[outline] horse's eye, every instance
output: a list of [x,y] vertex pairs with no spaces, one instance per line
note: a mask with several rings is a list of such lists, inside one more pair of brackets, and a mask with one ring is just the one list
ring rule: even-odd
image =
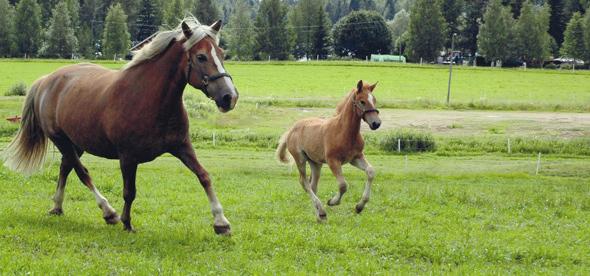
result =
[[365,101],[362,100],[360,101],[361,105],[365,106],[363,105],[365,105]]
[[207,61],[207,57],[205,55],[201,54],[200,54],[198,55],[197,56],[197,60],[202,63],[206,62]]

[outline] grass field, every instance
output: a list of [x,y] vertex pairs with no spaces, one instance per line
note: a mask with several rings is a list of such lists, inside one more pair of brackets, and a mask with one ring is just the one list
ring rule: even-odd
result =
[[[167,154],[139,168],[137,180],[138,192],[132,215],[137,234],[124,233],[122,225],[106,226],[91,194],[72,173],[67,184],[63,217],[47,216],[57,178],[60,155],[51,146],[44,171],[28,179],[0,167],[0,274],[402,274],[590,274],[590,124],[585,113],[419,110],[381,109],[383,127],[374,133],[362,128],[366,138],[368,158],[377,171],[371,200],[360,216],[353,212],[363,190],[365,174],[347,165],[343,172],[350,185],[341,205],[327,208],[328,223],[317,224],[309,197],[301,190],[294,168],[275,162],[273,149],[279,137],[297,118],[332,115],[333,105],[357,79],[380,80],[379,101],[389,107],[404,106],[426,108],[440,107],[446,88],[446,68],[391,65],[366,66],[362,63],[296,64],[229,63],[228,67],[241,91],[241,100],[234,111],[222,115],[199,91],[186,91],[184,101],[190,116],[192,139],[201,163],[208,169],[233,231],[231,238],[214,235],[207,197],[195,178],[180,162]],[[590,73],[530,70],[462,69],[456,71],[457,80],[472,79],[456,86],[457,100],[470,109],[529,109],[583,111],[590,107]],[[122,206],[122,181],[117,162],[84,155],[82,159],[98,188],[120,213]],[[379,143],[398,128],[432,134],[438,146],[435,152],[409,155],[390,153],[380,148]],[[65,64],[53,61],[31,63],[0,60],[0,93],[18,80],[28,82]],[[0,152],[19,127],[3,119],[20,113],[23,97],[0,97]],[[319,196],[324,203],[337,191],[336,181],[325,165],[319,187]],[[411,78],[413,83],[396,92],[393,87],[403,78]],[[486,105],[475,105],[481,91],[486,91]],[[512,138],[512,155],[506,152],[506,138]],[[549,85],[568,92],[554,95]],[[543,153],[537,176],[537,152]],[[122,64],[104,63],[113,69]]]
[[[440,272],[501,274],[512,273],[590,274],[590,235],[587,228],[590,218],[590,193],[586,160],[547,159],[553,168],[540,176],[533,176],[534,158],[507,158],[495,156],[461,157],[439,157],[428,155],[411,157],[409,169],[403,170],[403,157],[370,155],[369,159],[376,167],[378,174],[371,201],[360,216],[352,211],[363,190],[364,174],[349,167],[344,170],[351,186],[341,206],[328,208],[328,223],[317,224],[309,200],[297,182],[295,173],[272,160],[273,152],[242,150],[197,150],[202,162],[209,170],[233,228],[232,238],[214,236],[211,226],[212,221],[205,195],[194,177],[175,159],[167,156],[140,167],[138,174],[138,195],[133,211],[136,234],[125,233],[120,226],[105,225],[90,193],[73,175],[67,185],[64,217],[47,216],[57,175],[57,163],[52,163],[41,175],[26,179],[0,168],[0,191],[2,195],[0,223],[0,273],[69,274],[244,273],[344,273],[357,274],[406,272],[419,273]],[[83,160],[101,191],[119,211],[122,205],[121,181],[116,162],[85,156]],[[334,179],[325,168],[318,195],[324,202],[337,190]]]
[[[241,101],[247,101],[286,106],[332,106],[361,79],[373,82],[379,81],[376,95],[381,106],[411,108],[444,108],[447,92],[448,68],[440,66],[390,65],[367,63],[342,63],[338,62],[308,63],[238,63],[228,62],[227,67],[241,93]],[[456,67],[453,76],[452,97],[453,108],[462,109],[549,110],[576,111],[590,111],[590,71],[566,71],[530,69],[526,71],[515,69]],[[28,62],[9,60],[0,60],[0,75],[4,76],[0,83],[0,92],[4,91],[13,84],[22,81],[29,84],[39,77],[67,64],[69,61]],[[101,62],[109,68],[120,68],[124,63]]]

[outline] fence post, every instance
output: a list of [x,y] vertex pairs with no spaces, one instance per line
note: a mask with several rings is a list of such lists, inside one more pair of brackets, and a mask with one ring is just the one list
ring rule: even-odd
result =
[[214,131],[212,137],[213,147],[217,146],[216,145],[216,134]]
[[420,66],[422,66],[423,60],[424,59],[420,58]]
[[404,158],[405,160],[405,165],[404,167],[407,174],[408,162],[408,155],[406,154]]
[[538,175],[540,167],[541,157],[541,152],[539,152],[538,155],[537,162],[536,171],[535,175]]
[[398,138],[397,144],[398,148],[397,146],[398,149],[398,152],[401,152],[401,140],[402,139]]
[[508,154],[511,154],[511,142],[509,136],[507,139],[507,148]]

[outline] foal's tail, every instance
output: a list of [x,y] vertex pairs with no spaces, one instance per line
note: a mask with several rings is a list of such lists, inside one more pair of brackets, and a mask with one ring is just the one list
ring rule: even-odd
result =
[[291,130],[290,130],[286,132],[281,136],[281,137],[275,153],[278,160],[283,163],[289,163],[289,159],[287,151],[287,140],[289,133],[290,135]]
[[46,153],[47,143],[47,138],[41,128],[37,114],[35,114],[34,103],[35,96],[39,84],[35,83],[28,92],[23,109],[22,114],[21,126],[14,138],[2,154],[1,158],[4,162],[4,165],[10,169],[28,176],[40,169],[43,164]]

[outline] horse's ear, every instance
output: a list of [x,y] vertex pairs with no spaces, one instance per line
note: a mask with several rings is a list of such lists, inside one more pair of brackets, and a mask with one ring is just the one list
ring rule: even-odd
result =
[[363,82],[364,81],[360,80],[359,81],[357,84],[357,93],[361,93],[363,90]]
[[217,21],[213,23],[210,27],[212,29],[216,32],[219,32],[220,28],[221,30],[222,24],[222,20],[217,20]]
[[375,83],[374,84],[369,86],[369,89],[372,93],[373,91],[377,85],[379,83],[377,82]]
[[193,34],[193,32],[191,28],[183,21],[181,24],[181,26],[183,33],[187,39],[191,37]]

